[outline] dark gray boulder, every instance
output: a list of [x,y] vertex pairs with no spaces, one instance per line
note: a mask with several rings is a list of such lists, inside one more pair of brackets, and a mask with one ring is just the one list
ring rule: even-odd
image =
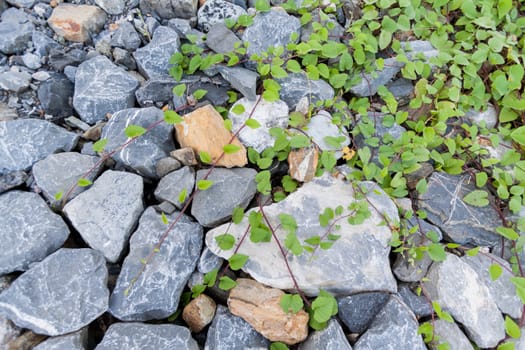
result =
[[325,329],[312,332],[304,342],[299,345],[298,349],[301,350],[353,350],[349,343],[343,330],[337,320],[331,319]]
[[171,65],[169,61],[172,55],[180,51],[180,40],[176,31],[166,26],[160,26],[153,32],[153,37],[150,43],[134,52],[134,57],[138,66],[139,71],[146,79],[157,78],[164,78],[169,77],[169,69]]
[[21,10],[14,8],[9,8],[3,12],[2,12],[0,24],[0,48],[0,52],[7,54],[11,54],[22,53],[28,46],[35,26],[29,21],[29,17]]
[[373,320],[389,299],[389,294],[377,292],[370,292],[368,293],[362,293],[349,296],[338,299],[338,316],[346,326],[352,333],[361,333],[365,331]]
[[84,327],[79,331],[61,336],[53,337],[47,339],[32,349],[34,350],[88,350],[88,327]]
[[276,79],[281,87],[279,94],[281,99],[288,104],[290,110],[294,110],[297,104],[303,97],[307,97],[310,103],[327,100],[334,98],[334,90],[328,83],[323,80],[310,80],[305,73],[289,73],[287,77]]
[[147,13],[155,12],[159,16],[164,19],[181,18],[185,19],[189,19],[196,16],[197,12],[198,4],[198,0],[140,0],[140,5],[141,9]]
[[49,79],[41,83],[38,89],[38,98],[45,113],[53,116],[54,117],[66,117],[73,114],[72,102],[74,90],[74,86],[65,75],[57,73],[52,73]]
[[[160,181],[154,193],[155,197],[160,201],[168,201],[180,210],[184,206],[191,194],[195,185],[195,172],[193,168],[186,166],[178,170],[171,172],[163,177]],[[186,200],[180,203],[179,199],[180,193],[186,189]]]
[[111,40],[111,46],[116,47],[122,48],[128,50],[135,50],[139,48],[141,44],[141,40],[133,25],[129,21],[125,21],[120,23],[118,28],[112,33]]

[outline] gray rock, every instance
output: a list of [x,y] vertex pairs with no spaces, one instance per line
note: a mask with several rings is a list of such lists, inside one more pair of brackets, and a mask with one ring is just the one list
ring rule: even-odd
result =
[[[241,130],[238,136],[240,140],[245,146],[252,147],[259,153],[265,149],[274,145],[275,138],[269,134],[270,129],[276,127],[285,129],[288,125],[289,117],[289,110],[287,104],[280,100],[269,102],[263,99],[259,96],[259,102],[244,98],[239,99],[231,108],[228,117],[232,122],[232,130],[235,132],[241,128],[248,118],[258,121],[261,126],[255,129],[246,127]],[[237,105],[243,105],[245,110],[242,114],[237,114],[233,112]]]
[[138,88],[139,84],[138,80],[121,68],[113,64],[109,59],[104,56],[97,56],[82,63],[76,71],[73,104],[81,119],[90,124],[92,124],[105,119],[107,113],[113,113],[129,107],[133,107],[135,99],[134,92]]
[[432,307],[428,300],[422,295],[419,296],[413,293],[409,286],[406,284],[398,284],[398,294],[405,304],[410,308],[417,318],[426,317],[432,315],[433,311]]
[[59,50],[63,47],[54,40],[49,37],[44,33],[36,30],[32,32],[32,42],[35,49],[36,54],[41,57],[48,55],[52,49]]
[[15,7],[20,8],[30,8],[34,5],[35,1],[36,0],[6,0],[8,3]]
[[308,97],[310,104],[319,101],[329,100],[334,98],[334,90],[328,83],[323,80],[310,80],[305,73],[289,73],[287,77],[276,79],[276,81],[281,85],[280,96],[281,99],[288,104],[290,110],[294,110],[298,103],[303,97]]
[[440,263],[434,263],[427,274],[428,281],[424,285],[430,298],[439,303],[443,310],[449,312],[456,321],[462,323],[469,337],[473,341],[481,348],[495,347],[501,339],[505,338],[504,322],[503,318],[487,287],[474,269],[457,256],[448,253],[446,260]]
[[[233,211],[235,207],[239,207],[246,208],[256,192],[256,186],[255,177],[257,173],[254,169],[244,168],[235,168],[231,169],[219,168],[215,168],[208,178],[208,180],[213,181],[213,185],[205,191],[200,191],[196,194],[192,203],[191,213],[197,220],[202,225],[206,227],[214,227],[230,219]],[[199,170],[197,173],[197,181],[202,180],[204,176],[210,170]]]
[[332,29],[328,29],[328,35],[330,40],[339,41],[345,34],[345,29],[336,20],[335,16],[331,15],[326,19],[321,19],[319,14],[316,10],[311,12],[312,18],[313,19],[301,27],[301,42],[308,42],[311,36],[314,32],[313,23],[320,23],[324,27],[333,26]]
[[352,333],[363,333],[388,301],[390,296],[386,293],[374,292],[366,292],[364,293],[352,295],[338,299],[338,315],[341,320]]
[[173,54],[180,51],[180,40],[177,32],[170,28],[165,26],[159,26],[153,34],[153,38],[149,44],[135,51],[134,56],[141,74],[148,79],[155,78],[164,78],[169,77],[170,59]]
[[12,91],[16,93],[22,92],[28,89],[31,79],[31,75],[25,72],[20,72],[9,71],[0,73],[0,88],[8,91]]
[[37,333],[53,336],[61,335],[76,331],[86,326],[107,311],[109,292],[106,285],[108,276],[105,260],[101,253],[90,249],[66,249],[62,248],[49,256],[16,279],[10,287],[0,294],[0,311],[20,327],[27,328]]
[[41,67],[42,65],[39,56],[31,53],[27,53],[22,56],[22,59],[25,66],[31,69],[37,69]]
[[230,313],[228,309],[222,305],[218,305],[213,321],[208,331],[204,350],[246,350],[244,349],[259,350],[268,349],[269,345],[269,341],[251,327],[251,325],[241,318]]
[[84,327],[79,331],[61,336],[49,338],[32,349],[35,350],[88,350],[88,327]]
[[30,169],[33,164],[49,155],[58,151],[69,151],[74,148],[78,140],[79,136],[53,124],[47,121],[36,119],[21,119],[3,122],[0,122],[0,137],[2,141],[0,144],[0,175],[14,171]]
[[135,93],[138,104],[143,107],[148,107],[160,104],[164,105],[170,102],[173,97],[174,99],[173,87],[179,84],[172,78],[164,77],[166,78],[156,78],[150,79],[138,89]]
[[439,55],[439,51],[435,49],[429,41],[418,40],[411,41],[401,42],[401,47],[408,52],[407,53],[408,58],[412,60],[421,57],[426,61],[431,58]]
[[448,322],[440,319],[436,319],[433,324],[433,329],[434,335],[436,339],[429,344],[429,348],[432,350],[438,350],[443,348],[438,346],[441,344],[448,344],[449,349],[474,350],[474,349],[469,340],[461,330],[456,323]]
[[84,122],[78,118],[74,116],[69,116],[71,117],[64,118],[64,122],[69,126],[73,128],[75,128],[84,132],[87,132],[91,127],[90,125]]
[[[33,167],[33,174],[37,188],[41,191],[53,208],[59,208],[61,201],[55,200],[55,195],[61,191],[65,197],[71,188],[75,187],[65,200],[69,201],[88,188],[76,186],[79,179],[85,176],[88,180],[93,181],[102,168],[104,162],[100,162],[100,158],[73,152],[67,152],[63,153],[53,154],[38,162]],[[91,172],[86,176],[84,175],[88,172]]]
[[335,319],[331,319],[328,323],[328,326],[324,329],[319,331],[315,331],[311,333],[305,341],[299,345],[298,349],[301,350],[352,350],[352,348],[348,342],[344,333],[339,323]]
[[62,246],[69,235],[69,229],[60,216],[52,212],[41,197],[34,193],[18,191],[11,191],[0,195],[0,230],[0,275],[18,271],[24,271],[28,269],[31,263],[37,262],[42,260]]
[[0,14],[7,9],[7,2],[6,4],[5,0],[0,0]]
[[388,89],[396,99],[400,105],[405,105],[409,103],[414,90],[414,84],[409,80],[404,78],[400,78],[392,81],[386,84],[386,86]]
[[0,40],[0,52],[1,52],[7,55],[21,53],[28,47],[34,29],[34,25],[29,20],[28,16],[21,10],[13,8],[9,8],[3,12],[2,12],[0,24],[0,36],[3,40]]
[[[173,138],[172,126],[162,122],[161,123],[135,140],[135,141],[112,156],[115,161],[125,166],[133,169],[141,175],[152,178],[156,178],[156,165],[157,161],[169,155],[169,152],[175,148]],[[127,141],[128,139],[124,131],[128,125],[137,125],[147,128],[153,124],[163,120],[164,116],[163,112],[159,109],[152,107],[148,108],[133,108],[121,110],[113,115],[107,124],[103,128],[101,137],[109,139],[105,149],[111,150],[115,149]]]
[[404,303],[393,295],[388,302],[378,314],[368,329],[359,339],[354,345],[354,350],[375,349],[385,348],[387,343],[389,349],[399,349],[426,350],[426,347],[421,336],[418,332],[419,325],[414,315]]
[[[399,219],[397,208],[388,196],[376,185],[370,182],[362,182],[361,186],[371,204],[369,217],[361,225],[351,225],[345,220],[338,221],[341,236],[329,250],[316,249],[314,256],[306,252],[298,256],[288,256],[288,262],[300,288],[308,295],[315,295],[322,289],[337,295],[348,295],[372,290],[376,291],[395,292],[397,288],[395,280],[391,272],[389,261],[390,241],[392,233],[388,227],[380,224],[384,218],[376,210],[395,221]],[[320,227],[319,216],[326,208],[336,208],[339,204],[345,208],[356,201],[353,187],[344,181],[326,174],[305,184],[281,202],[264,207],[266,216],[274,228],[277,238],[283,242],[287,233],[279,224],[278,215],[284,213],[293,216],[297,223],[296,235],[301,242],[309,237],[326,234],[326,228]],[[273,239],[267,243],[253,243],[247,238],[237,252],[250,257],[243,269],[259,282],[280,289],[290,289],[294,287],[278,247]],[[240,224],[226,224],[209,231],[206,236],[206,244],[214,254],[228,259],[234,250],[224,251],[218,247],[215,237],[226,232],[232,234],[237,242],[243,235],[248,225],[248,220],[246,216]],[[348,215],[348,211],[344,210],[342,215]]]
[[197,13],[198,23],[198,28],[204,31],[204,32],[208,32],[213,25],[217,23],[224,23],[225,19],[229,19],[236,20],[239,16],[247,14],[246,10],[239,6],[227,1],[221,0],[207,0],[204,5],[200,7]]
[[207,247],[205,247],[200,257],[198,265],[198,272],[205,274],[215,269],[219,269],[222,265],[225,260],[216,255]]
[[[66,66],[77,66],[83,62],[87,57],[86,53],[82,50],[78,49],[74,49],[66,52],[62,49],[56,49],[52,48],[49,53],[49,65],[56,70],[60,72],[64,70]],[[106,74],[103,72],[92,72],[99,74]],[[88,73],[89,79],[94,77]]]
[[217,53],[227,53],[231,52],[235,49],[236,45],[240,46],[242,42],[235,34],[235,33],[228,29],[224,23],[214,23],[211,27],[206,37],[206,44],[209,48]]
[[[336,151],[335,156],[339,159],[343,154],[341,151],[342,148],[350,144],[350,139],[348,135],[348,132],[345,127],[339,127],[332,123],[332,116],[328,112],[321,110],[309,120],[305,131],[322,151]],[[341,139],[340,147],[334,147],[327,142],[327,138],[337,139]]]
[[22,171],[16,171],[2,175],[0,175],[0,194],[24,184],[28,177],[26,173]]
[[38,89],[38,97],[46,114],[52,115],[54,117],[66,117],[73,114],[72,101],[74,89],[74,86],[65,75],[58,73],[52,73],[49,79],[48,79],[41,84]]
[[31,75],[34,80],[41,82],[43,82],[49,79],[52,76],[46,71],[37,71]]
[[[461,244],[488,246],[493,246],[499,242],[501,238],[494,230],[502,224],[498,214],[492,205],[481,207],[473,207],[466,203],[462,200],[467,194],[476,189],[475,185],[469,179],[469,175],[451,175],[444,173],[434,172],[428,179],[428,189],[426,193],[420,196],[418,202],[420,208],[426,210],[428,215],[427,219],[434,224],[440,227],[446,237],[452,241]],[[493,197],[489,194],[489,201],[493,201]]]
[[256,90],[257,80],[259,76],[258,74],[250,70],[240,67],[235,67],[217,66],[218,70],[222,77],[231,84],[232,87],[240,92],[246,98],[251,101],[255,101],[256,97]]
[[179,161],[171,157],[164,157],[166,158],[162,158],[157,162],[156,169],[156,173],[159,178],[161,178],[173,171],[180,169],[182,165]]
[[484,124],[487,129],[495,128],[498,120],[498,116],[496,111],[493,105],[488,104],[486,110],[482,111],[475,111],[473,108],[465,113],[465,118],[466,118],[473,123],[480,126]]
[[65,66],[63,70],[64,74],[68,79],[69,81],[73,83],[75,82],[75,78],[77,67],[71,66]]
[[355,95],[359,97],[365,97],[372,96],[376,94],[380,86],[383,86],[391,81],[400,71],[404,65],[404,63],[398,62],[396,58],[388,58],[384,60],[384,66],[382,70],[377,70],[373,73],[377,74],[377,77],[374,77],[372,73],[368,73],[362,72],[359,75],[361,79],[359,83],[350,88],[350,92]]
[[[187,202],[192,192],[195,185],[195,172],[193,168],[186,166],[178,170],[171,172],[163,177],[160,181],[154,193],[155,196],[158,201],[167,201],[175,205],[178,209],[182,209]],[[186,189],[186,199],[182,204],[179,200],[180,193]]]
[[137,68],[136,63],[130,52],[127,51],[127,50],[116,47],[112,52],[112,55],[115,63],[121,65],[125,67],[129,70],[134,70]]
[[148,207],[140,219],[139,226],[130,240],[130,252],[124,262],[114,290],[110,298],[110,313],[121,320],[130,321],[134,320],[141,321],[166,318],[176,311],[181,293],[188,279],[195,268],[200,254],[202,243],[202,227],[180,212],[175,212],[166,216],[171,225],[175,219],[180,216],[179,220],[166,237],[159,250],[155,253],[152,261],[146,265],[143,271],[141,270],[144,266],[141,260],[147,258],[169,226],[164,224],[160,214],[155,211],[153,207]]
[[115,47],[119,47],[128,50],[135,50],[139,48],[141,44],[141,40],[133,25],[130,22],[124,21],[119,23],[119,27],[113,32],[111,39],[111,45]]
[[137,350],[172,350],[176,349],[197,350],[199,349],[197,342],[192,338],[189,329],[181,326],[170,324],[146,324],[135,322],[130,323],[115,323],[110,326],[106,332],[102,341],[96,348],[96,350],[112,350],[116,349]]
[[164,19],[178,18],[189,19],[196,16],[197,12],[198,4],[198,0],[184,0],[180,1],[176,0],[140,0],[140,6],[143,11],[147,13],[155,12],[159,16]]
[[143,194],[143,181],[141,177],[130,173],[108,170],[101,175],[88,190],[79,194],[64,207],[63,211],[76,229],[89,246],[102,252],[108,261],[115,262],[119,259],[122,252],[143,208],[142,198]]
[[2,121],[6,121],[13,120],[18,118],[18,114],[16,110],[12,108],[10,108],[7,104],[3,103],[0,102],[0,122]]
[[95,3],[100,7],[107,13],[111,15],[118,15],[122,14],[124,10],[126,5],[126,1],[124,0],[95,0]]

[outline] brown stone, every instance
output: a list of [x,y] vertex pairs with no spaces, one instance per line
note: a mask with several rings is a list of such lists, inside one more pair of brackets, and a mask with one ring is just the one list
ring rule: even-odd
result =
[[195,154],[192,148],[190,147],[186,147],[170,152],[170,156],[181,163],[182,165],[189,166],[194,166],[198,164]]
[[289,313],[285,313],[280,306],[280,300],[284,292],[278,289],[269,288],[253,280],[240,278],[236,280],[237,284],[230,292],[228,300],[228,306],[232,314],[239,316],[249,323],[255,330],[271,341],[279,341],[291,345],[301,342],[308,336],[308,324],[309,316],[304,310],[300,310],[297,314]]
[[182,317],[189,327],[192,332],[196,333],[201,331],[207,325],[212,321],[215,314],[216,308],[216,304],[213,299],[204,294],[200,294],[197,298],[193,299],[183,310]]
[[96,6],[84,5],[62,4],[53,9],[52,16],[48,19],[48,23],[55,33],[63,37],[67,40],[78,42],[84,42],[90,39],[91,34],[100,32],[106,21],[106,15],[104,11]]
[[[178,124],[175,124],[176,136],[181,147],[191,147],[197,154],[200,152],[207,152],[211,157],[213,162],[217,161],[216,165],[229,168],[234,167],[241,167],[247,164],[246,149],[232,133],[225,128],[223,119],[219,113],[210,105],[206,105],[193,111],[183,117],[184,121]],[[231,141],[231,144],[239,146],[241,149],[234,153],[226,154],[221,158],[219,158],[223,152],[223,147]]]
[[309,182],[314,178],[316,171],[318,163],[318,151],[316,147],[311,147],[307,148],[303,148],[291,151],[288,156],[289,172],[290,176],[294,179],[301,182]]

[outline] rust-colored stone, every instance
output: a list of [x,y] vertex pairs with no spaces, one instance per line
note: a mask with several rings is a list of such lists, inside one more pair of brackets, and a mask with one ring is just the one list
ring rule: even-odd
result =
[[52,14],[48,20],[48,24],[58,35],[63,36],[66,40],[78,42],[84,42],[90,39],[91,33],[98,33],[103,27],[106,21],[106,16],[105,12],[96,6],[84,5],[62,4],[56,7],[55,7]]

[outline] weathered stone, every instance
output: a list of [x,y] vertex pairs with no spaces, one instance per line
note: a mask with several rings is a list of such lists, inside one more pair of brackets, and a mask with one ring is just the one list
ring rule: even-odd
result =
[[418,319],[424,317],[431,316],[434,311],[431,304],[427,298],[423,295],[415,295],[407,284],[398,284],[398,295],[403,301],[412,311]]
[[493,105],[488,104],[486,110],[482,111],[475,111],[473,108],[465,113],[465,118],[475,124],[479,126],[485,125],[486,129],[490,129],[495,127],[498,121],[498,116],[496,111]]
[[[498,243],[501,237],[495,233],[496,228],[502,224],[498,214],[492,205],[488,205],[484,207],[474,207],[464,202],[463,199],[466,195],[476,189],[475,185],[470,179],[470,175],[451,175],[444,173],[434,172],[428,179],[428,188],[425,194],[420,195],[418,202],[420,208],[425,210],[428,214],[427,219],[441,229],[446,237],[452,241],[461,244],[469,244],[484,246],[493,246]],[[493,202],[494,200],[490,193],[488,196],[489,202]]]
[[34,25],[29,20],[28,16],[21,10],[13,8],[9,8],[2,12],[0,24],[0,36],[3,40],[0,40],[0,52],[1,52],[7,55],[12,54],[21,53],[28,47],[28,43],[31,41],[31,37],[34,29]]
[[[343,127],[339,127],[332,123],[332,116],[328,112],[321,110],[309,120],[305,131],[322,151],[335,151],[335,157],[340,158],[343,154],[340,150],[344,147],[350,145],[350,139],[347,130]],[[328,142],[327,139],[331,139],[340,145],[340,147],[335,147]]]
[[473,341],[481,348],[495,347],[499,341],[505,337],[504,322],[503,318],[487,287],[477,273],[465,262],[456,256],[448,253],[446,260],[440,263],[434,263],[427,274],[428,281],[423,283],[431,300],[438,302],[444,311],[449,312],[456,321],[462,323],[469,337]]
[[18,118],[18,114],[16,110],[11,108],[6,104],[0,102],[0,122],[5,121],[13,120]]
[[58,50],[62,49],[62,45],[57,42],[49,37],[44,33],[40,31],[34,30],[32,34],[31,40],[35,49],[35,53],[41,57],[46,56],[50,53],[52,49]]
[[237,284],[230,292],[228,303],[229,310],[234,314],[244,319],[256,330],[271,341],[279,341],[289,345],[293,345],[302,341],[308,336],[308,324],[309,316],[303,309],[296,313],[285,313],[280,305],[280,300],[284,292],[277,289],[268,288],[250,279],[240,278],[236,280]]
[[141,44],[141,40],[133,25],[129,21],[124,21],[118,24],[118,28],[112,33],[111,40],[111,45],[115,47],[119,47],[128,50],[135,50],[139,48]]
[[20,72],[8,71],[6,72],[0,73],[0,89],[1,89],[18,93],[22,92],[28,89],[31,79],[31,75],[25,72]]
[[162,158],[157,162],[156,167],[156,173],[159,178],[161,178],[165,176],[171,172],[180,169],[183,165],[177,160],[171,157],[164,157],[166,158]]
[[11,350],[9,349],[24,350],[32,350],[35,346],[43,341],[46,337],[46,336],[34,333],[34,332],[29,330],[22,333],[18,336],[10,341],[5,348]]
[[[112,158],[118,163],[131,168],[141,175],[152,178],[156,178],[156,163],[161,159],[168,156],[170,151],[175,148],[173,139],[172,126],[163,122],[142,135],[129,145],[113,155]],[[101,137],[109,139],[105,149],[111,150],[115,149],[129,140],[124,131],[128,125],[136,125],[147,128],[154,124],[162,121],[164,117],[163,112],[159,109],[151,107],[149,108],[133,108],[121,110],[115,113],[103,129]]]
[[303,182],[307,182],[311,181],[314,177],[317,169],[318,161],[318,157],[319,153],[316,147],[309,147],[307,148],[302,148],[295,150],[291,150],[288,156],[289,173],[292,178],[298,181]]
[[15,7],[20,8],[30,8],[34,6],[35,0],[6,0],[8,3]]
[[124,10],[126,5],[126,1],[124,0],[95,0],[95,3],[100,7],[106,12],[111,15],[121,15]]
[[208,330],[205,347],[204,350],[243,350],[248,349],[259,350],[268,349],[269,345],[269,341],[256,331],[245,321],[241,318],[231,314],[227,308],[221,305],[218,305],[213,322]]
[[104,56],[97,56],[84,62],[78,67],[75,77],[75,87],[73,104],[81,119],[90,124],[93,124],[106,118],[106,114],[116,112],[126,108],[133,107],[135,100],[134,92],[138,88],[139,84],[138,80],[121,68],[113,64],[109,59]]
[[132,322],[134,323],[115,323],[110,326],[106,332],[102,341],[97,345],[96,350],[111,350],[115,349],[138,350],[172,350],[176,349],[197,350],[199,349],[197,342],[192,338],[189,330],[184,327],[171,324],[147,324]]
[[224,260],[211,252],[211,250],[207,247],[205,247],[202,252],[199,260],[198,267],[198,271],[204,274],[208,273],[214,269],[218,269],[223,265]]
[[431,350],[438,350],[444,348],[439,344],[448,344],[449,349],[474,350],[469,340],[461,330],[456,323],[446,321],[441,319],[438,319],[433,322],[433,329],[435,340],[428,344]]
[[90,39],[92,35],[98,33],[103,27],[107,18],[106,14],[98,6],[68,4],[62,4],[57,7],[55,7],[51,16],[47,21],[50,27],[60,36],[64,37],[66,40],[78,42],[84,42]]
[[222,0],[207,0],[199,9],[197,13],[198,21],[198,28],[206,32],[210,30],[211,26],[217,23],[224,23],[224,19],[229,19],[236,20],[240,16],[246,14],[246,11],[241,7],[230,2]]
[[43,199],[35,193],[18,191],[11,191],[0,195],[0,230],[0,275],[18,271],[26,271],[32,263],[40,261],[62,246],[69,235],[69,229],[60,216],[50,211]]
[[39,56],[31,53],[27,53],[22,56],[22,58],[23,62],[26,67],[36,70],[42,66]]
[[372,96],[376,94],[380,86],[383,86],[391,81],[400,71],[404,65],[404,63],[398,62],[396,58],[388,58],[384,60],[384,66],[382,70],[378,70],[374,72],[378,76],[374,77],[372,73],[368,73],[362,72],[359,75],[361,79],[359,83],[350,88],[350,92],[355,95],[361,97],[365,97]]
[[[258,173],[253,169],[247,168],[229,169],[215,168],[206,179],[213,182],[212,186],[204,191],[199,191],[194,197],[191,212],[200,224],[206,227],[213,227],[230,219],[234,208],[239,207],[246,208],[256,192],[256,186],[255,177]],[[202,180],[209,170],[199,170],[197,173],[197,181]]]
[[352,333],[363,333],[382,309],[389,299],[389,294],[377,292],[364,292],[366,293],[357,294],[338,299],[338,316],[346,326]]
[[[194,270],[200,255],[202,243],[202,227],[183,214],[162,244],[158,252],[154,254],[153,260],[145,265],[141,261],[151,253],[168,226],[164,224],[160,214],[155,211],[153,207],[148,207],[140,219],[139,226],[130,240],[130,251],[124,262],[114,290],[110,298],[110,313],[119,319],[127,321],[137,320],[141,321],[166,318],[176,311],[182,291],[189,277]],[[166,216],[170,224],[181,214],[177,211]]]
[[60,150],[65,151],[69,151],[74,148],[78,140],[79,136],[53,124],[47,121],[36,119],[20,119],[4,122],[0,122],[0,137],[2,141],[0,144],[0,175],[14,171],[30,169],[33,164],[51,154]]
[[241,45],[242,41],[235,35],[235,33],[228,29],[224,23],[214,23],[211,27],[206,37],[206,45],[212,50],[218,53],[227,53],[231,52],[235,49],[236,45]]
[[24,184],[28,177],[26,173],[22,171],[15,171],[2,175],[0,175],[0,194]]
[[35,350],[86,350],[88,347],[88,327],[84,327],[79,331],[61,336],[49,338],[32,349]]
[[[196,152],[207,152],[211,157],[213,162],[217,161],[216,165],[230,168],[237,166],[241,167],[247,164],[246,150],[237,138],[229,131],[224,127],[223,118],[212,106],[208,105],[197,109],[183,117],[184,122],[175,125],[177,139],[181,147],[191,147]],[[240,150],[234,153],[226,154],[219,160],[223,152],[223,147],[229,143],[239,146]]]
[[153,34],[153,38],[149,44],[135,51],[134,56],[141,74],[148,79],[164,77],[169,77],[169,71],[170,65],[169,61],[172,55],[180,50],[180,40],[178,34],[171,28],[164,26],[159,26]]
[[195,153],[191,147],[183,147],[183,148],[175,150],[171,152],[170,151],[170,156],[181,163],[182,165],[187,166],[194,166],[198,164],[198,162]]
[[159,0],[140,0],[140,6],[146,14],[147,13],[155,12],[159,16],[164,19],[179,18],[189,19],[196,16],[198,4],[198,0]]
[[201,331],[207,325],[213,320],[215,313],[216,308],[216,304],[214,300],[204,294],[200,294],[197,298],[193,299],[189,304],[185,306],[182,315],[182,317],[189,327],[192,332],[196,333]]
[[54,117],[65,117],[73,115],[72,101],[74,89],[74,86],[65,75],[58,73],[52,73],[49,78],[41,84],[38,89],[38,97],[43,108],[46,114],[52,115]]
[[[193,168],[186,166],[178,170],[171,172],[163,177],[160,181],[154,193],[155,196],[158,201],[167,201],[175,205],[178,209],[182,209],[187,202],[192,192],[195,185],[195,172]],[[181,202],[178,200],[182,191],[186,191],[185,201]]]
[[[288,114],[289,110],[287,104],[280,100],[269,102],[258,96],[257,101],[246,98],[239,99],[231,108],[228,117],[232,122],[232,130],[235,132],[240,129],[249,118],[256,120],[260,125],[260,127],[253,129],[249,127],[244,127],[237,136],[245,146],[253,147],[257,152],[261,152],[265,149],[274,145],[274,137],[270,135],[269,130],[274,127],[283,128],[287,128],[289,119]],[[236,114],[234,111],[239,104],[244,107],[244,113]]]
[[432,45],[430,41],[418,40],[412,41],[405,41],[400,43],[402,48],[407,51],[407,57],[412,60],[421,57],[426,61],[431,58],[439,55],[439,51],[435,49]]
[[288,104],[290,110],[294,110],[299,101],[304,97],[308,98],[310,103],[314,103],[318,101],[331,100],[334,96],[334,90],[328,83],[323,80],[310,80],[305,73],[289,73],[287,77],[276,79],[281,87],[279,94],[281,99]]
[[169,103],[174,96],[173,91],[173,87],[178,84],[174,79],[170,78],[154,78],[150,79],[138,89],[135,94],[138,102],[140,106],[144,107],[151,106],[159,104],[165,105]]
[[0,312],[4,314],[16,324],[21,327],[30,329],[37,333],[53,336],[61,335],[79,330],[93,321],[107,311],[109,292],[106,285],[108,276],[105,260],[101,253],[90,249],[66,249],[62,248],[34,266],[15,280],[11,286],[0,294]]
[[321,350],[319,349],[328,350],[352,350],[352,349],[339,323],[335,319],[331,319],[325,329],[313,332],[308,337],[303,343],[299,344],[298,350]]
[[414,89],[414,84],[409,80],[404,78],[396,79],[385,85],[395,98],[400,106],[408,104],[413,93]]
[[[369,217],[361,225],[351,225],[345,220],[337,221],[341,229],[333,233],[342,235],[329,250],[316,249],[313,256],[305,252],[298,256],[288,256],[288,263],[294,274],[299,287],[308,295],[317,295],[320,289],[339,295],[347,295],[371,290],[391,292],[396,292],[396,284],[391,272],[388,256],[390,249],[389,243],[392,233],[388,227],[380,224],[384,219],[383,214],[392,220],[398,220],[398,211],[391,199],[376,185],[370,182],[362,182],[361,186],[371,204]],[[281,202],[264,207],[265,214],[275,231],[275,236],[283,242],[288,232],[280,226],[279,214],[288,214],[294,217],[297,223],[296,235],[300,241],[325,233],[327,229],[320,226],[319,215],[327,208],[334,208],[340,205],[346,208],[356,201],[353,185],[326,174],[304,185]],[[294,284],[290,277],[285,263],[275,240],[271,238],[269,242],[254,243],[245,239],[237,252],[250,256],[243,269],[259,282],[279,289],[294,289]],[[240,224],[226,224],[209,231],[206,236],[206,243],[212,252],[224,258],[230,258],[234,249],[225,252],[218,247],[215,237],[227,231],[234,236],[236,243],[240,240],[249,224],[246,216]],[[349,215],[345,209],[341,215]]]
[[137,221],[138,217],[143,210],[143,181],[141,177],[130,173],[108,170],[101,175],[88,190],[79,194],[64,207],[63,211],[76,229],[89,246],[102,252],[108,261],[113,262],[118,260]]
[[232,87],[237,90],[246,98],[251,101],[255,101],[257,97],[256,90],[257,80],[259,76],[258,74],[250,70],[240,67],[233,67],[219,66],[217,68],[222,77],[231,84]]

